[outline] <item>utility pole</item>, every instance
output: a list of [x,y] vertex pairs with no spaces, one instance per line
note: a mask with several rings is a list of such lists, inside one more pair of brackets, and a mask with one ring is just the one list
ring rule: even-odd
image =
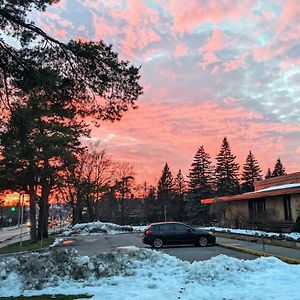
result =
[[24,191],[20,191],[20,198],[19,198],[21,201],[21,196],[22,198],[22,202],[20,201],[19,204],[21,204],[21,220],[20,224],[21,228],[20,239],[20,248],[22,248],[22,242],[23,228],[24,212],[24,199],[25,193]]

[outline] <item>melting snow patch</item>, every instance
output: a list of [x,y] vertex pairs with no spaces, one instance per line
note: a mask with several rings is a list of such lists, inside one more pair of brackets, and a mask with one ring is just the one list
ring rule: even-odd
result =
[[63,232],[63,235],[69,236],[72,235],[78,235],[97,234],[102,233],[111,234],[115,234],[133,232],[141,232],[147,227],[145,226],[134,226],[124,225],[124,226],[112,223],[106,223],[98,221],[97,222],[85,223],[77,224],[72,227],[67,231]]

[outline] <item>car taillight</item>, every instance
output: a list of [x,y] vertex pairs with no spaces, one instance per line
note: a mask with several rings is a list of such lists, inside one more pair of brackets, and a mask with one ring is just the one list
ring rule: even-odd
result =
[[150,230],[146,230],[145,235],[148,236],[146,235],[151,235],[152,233],[152,231]]

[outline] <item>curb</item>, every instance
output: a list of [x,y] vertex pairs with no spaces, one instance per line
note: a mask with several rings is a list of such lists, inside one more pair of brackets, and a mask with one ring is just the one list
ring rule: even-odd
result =
[[227,244],[217,243],[217,245],[222,247],[250,254],[255,255],[261,257],[275,257],[286,263],[291,264],[300,264],[300,260],[277,255],[275,255],[268,253],[258,251],[250,249],[234,246]]

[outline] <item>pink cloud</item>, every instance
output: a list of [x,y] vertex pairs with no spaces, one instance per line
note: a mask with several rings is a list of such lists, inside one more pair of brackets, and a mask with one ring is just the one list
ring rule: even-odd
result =
[[216,28],[213,32],[212,35],[207,41],[199,50],[200,53],[206,52],[210,52],[219,51],[225,48],[225,41],[223,33],[221,29],[220,28]]
[[182,44],[178,44],[176,45],[175,56],[176,57],[184,56],[186,53],[187,55],[188,49],[185,45],[181,43]]
[[138,33],[127,26],[126,28],[122,29],[126,36],[122,44],[123,50],[129,57],[134,56],[135,51],[138,49],[138,50],[142,50],[152,43],[156,42],[160,40],[160,36],[153,31],[152,29],[148,28],[140,28],[139,32]]
[[215,63],[220,62],[220,59],[212,52],[205,52],[202,58],[202,61],[198,63],[198,66],[204,69],[205,70],[208,65]]
[[253,58],[257,61],[265,61],[270,59],[274,54],[274,52],[271,46],[271,44],[270,44],[265,47],[261,48],[255,48],[253,52]]
[[111,37],[119,33],[120,32],[119,28],[107,23],[103,17],[99,17],[97,14],[93,13],[92,14],[92,18],[95,35],[94,33],[94,39],[97,41],[104,39],[108,37]]
[[279,17],[277,31],[277,36],[283,35],[289,28],[293,29],[294,25],[299,25],[300,6],[298,0],[287,0],[284,5],[281,13]]
[[246,64],[246,60],[248,56],[247,54],[243,54],[241,57],[233,60],[231,60],[224,62],[224,71],[226,72],[230,72],[241,68],[245,68]]
[[66,31],[67,30],[59,29],[55,29],[54,32],[54,36],[62,40],[66,39],[68,34]]
[[251,0],[239,1],[224,1],[220,2],[215,0],[207,1],[189,0],[188,4],[184,1],[171,0],[165,4],[166,9],[172,13],[173,19],[173,29],[175,33],[192,32],[196,27],[208,22],[215,24],[219,23],[225,20],[231,20],[231,21],[240,19],[247,14],[250,16],[253,14],[251,12],[253,5],[255,2]]
[[[109,22],[101,15],[99,15],[97,10],[93,14],[93,23],[95,31],[95,39],[102,39],[109,38],[116,41],[120,45],[124,55],[128,58],[135,56],[137,50],[143,50],[152,43],[160,41],[160,37],[155,29],[155,25],[159,20],[157,11],[147,6],[143,1],[135,0],[128,0],[125,9],[118,9],[114,3],[112,2],[107,3],[108,7],[106,8],[109,14],[114,20]],[[91,8],[95,5],[89,1],[85,1],[85,5]]]

